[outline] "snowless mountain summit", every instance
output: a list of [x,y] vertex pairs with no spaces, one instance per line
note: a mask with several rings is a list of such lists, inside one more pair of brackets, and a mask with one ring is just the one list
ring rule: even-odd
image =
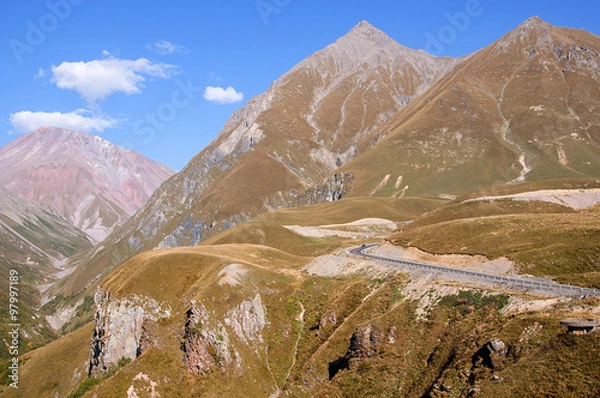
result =
[[0,185],[17,196],[27,199],[63,217],[97,241],[102,240],[117,225],[123,222],[137,210],[160,184],[174,173],[174,171],[133,151],[118,146],[97,136],[53,127],[42,127],[11,142],[0,149]]

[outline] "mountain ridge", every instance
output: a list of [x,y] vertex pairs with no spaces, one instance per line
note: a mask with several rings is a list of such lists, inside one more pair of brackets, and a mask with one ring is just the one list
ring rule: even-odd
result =
[[[64,263],[70,257],[81,251],[93,247],[87,235],[60,217],[31,202],[17,197],[0,186],[0,282],[9,287],[9,279],[17,284],[11,283],[18,295],[18,307],[21,333],[28,338],[27,346],[23,345],[23,350],[27,351],[52,341],[56,336],[39,311],[40,306],[44,303],[43,292],[48,283],[61,275]],[[0,294],[0,299],[8,304],[10,296],[8,288]],[[7,335],[10,331],[9,325],[0,325],[0,332]],[[10,319],[7,305],[0,313],[5,319]],[[0,356],[0,361],[8,357],[8,350],[3,350]]]
[[[391,118],[374,134],[387,135],[380,148],[364,155],[364,159],[354,159],[354,163],[343,166],[340,171],[355,173],[363,185],[352,195],[393,195],[426,193],[458,195],[490,185],[532,179],[593,178],[599,174],[597,158],[593,153],[598,153],[597,127],[599,122],[593,110],[599,107],[600,77],[598,73],[600,40],[589,32],[556,27],[534,18],[524,22],[495,42],[464,58],[451,74],[444,76],[412,103]],[[379,168],[380,159],[389,159],[388,164]],[[377,187],[389,175],[387,184]]]
[[137,210],[140,206],[163,181],[172,175],[174,171],[135,152],[120,147],[98,136],[52,127],[42,127],[37,130],[18,138],[0,149],[0,184],[16,195],[32,201],[62,216],[97,241],[101,241],[114,227],[124,221]]
[[[457,60],[428,56],[417,50],[409,50],[416,57],[422,57],[425,66],[435,59],[437,67],[420,74],[410,62],[403,63],[404,46],[389,43],[386,36],[375,31],[385,44],[398,49],[396,58],[358,40],[340,39],[304,60],[274,82],[267,91],[250,100],[247,106],[235,112],[214,141],[191,160],[180,173],[161,186],[138,212],[88,256],[70,264],[77,269],[56,287],[55,294],[79,294],[131,256],[152,249],[196,245],[204,240],[267,211],[353,197],[399,198],[404,196],[451,197],[489,186],[534,177],[547,179],[595,176],[594,145],[573,140],[590,164],[588,173],[574,172],[561,164],[561,147],[568,162],[579,157],[567,144],[562,133],[548,141],[534,141],[540,134],[521,138],[521,132],[537,131],[513,116],[507,106],[518,106],[520,115],[536,114],[536,104],[512,99],[521,97],[509,83],[529,55],[531,43],[517,43],[510,54],[496,49],[507,41],[504,37],[475,53]],[[551,118],[552,123],[573,120],[567,106],[557,106],[559,117]],[[372,26],[363,24],[348,34],[369,39]],[[349,53],[362,55],[378,62],[371,66],[351,57]],[[547,80],[531,79],[549,84],[561,77],[553,68]],[[546,120],[533,118],[542,132],[547,131]],[[544,73],[545,57],[541,65],[530,64]],[[527,85],[521,83],[514,86],[516,91]],[[524,173],[530,166],[534,171]]]

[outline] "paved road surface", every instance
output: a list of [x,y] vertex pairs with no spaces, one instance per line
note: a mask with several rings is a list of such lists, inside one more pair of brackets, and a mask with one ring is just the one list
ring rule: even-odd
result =
[[481,282],[487,285],[493,285],[508,289],[512,289],[523,290],[545,295],[556,296],[587,296],[591,295],[600,296],[600,290],[575,286],[544,282],[532,279],[496,275],[442,266],[412,261],[384,257],[370,253],[369,250],[377,246],[377,244],[370,244],[348,249],[347,253],[355,256],[378,261],[401,271],[412,271],[432,273],[437,274],[447,279],[463,281],[466,279]]

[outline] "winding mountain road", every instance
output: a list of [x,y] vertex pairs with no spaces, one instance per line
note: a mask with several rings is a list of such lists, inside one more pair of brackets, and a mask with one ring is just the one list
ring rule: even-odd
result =
[[544,295],[557,296],[578,297],[591,295],[600,296],[600,290],[556,283],[549,283],[529,278],[524,278],[496,275],[430,264],[406,260],[389,258],[367,252],[379,244],[370,244],[348,249],[346,252],[351,255],[371,260],[382,262],[391,267],[401,271],[412,271],[432,273],[437,274],[447,279],[463,281],[464,279],[480,282],[486,285],[492,285],[508,289],[524,290]]

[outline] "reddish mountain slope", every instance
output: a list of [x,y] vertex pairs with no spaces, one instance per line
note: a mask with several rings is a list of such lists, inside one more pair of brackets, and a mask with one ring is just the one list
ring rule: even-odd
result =
[[51,127],[43,127],[13,141],[0,149],[0,185],[16,195],[29,200],[62,216],[97,241],[104,239],[113,228],[127,219],[142,205],[160,184],[174,173],[172,170],[135,152],[124,149],[97,136]]

